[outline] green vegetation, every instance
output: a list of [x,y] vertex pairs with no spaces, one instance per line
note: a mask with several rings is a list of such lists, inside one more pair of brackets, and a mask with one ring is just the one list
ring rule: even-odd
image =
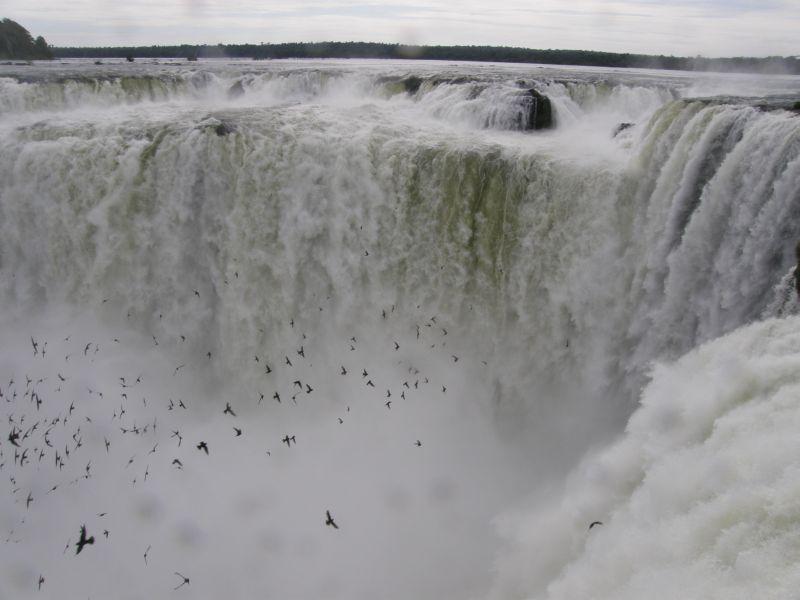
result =
[[0,59],[13,60],[53,59],[53,55],[45,39],[40,36],[34,40],[28,30],[12,20],[5,18],[0,21]]
[[104,58],[133,56],[147,58],[242,58],[265,59],[294,58],[367,58],[477,61],[555,64],[628,68],[645,68],[706,71],[757,72],[800,74],[800,59],[793,57],[778,57],[756,58],[748,57],[724,58],[682,57],[572,50],[546,50],[508,47],[480,46],[425,46],[411,47],[394,44],[356,42],[321,42],[315,43],[250,44],[206,46],[202,45],[84,48],[52,48],[55,56],[61,58]]

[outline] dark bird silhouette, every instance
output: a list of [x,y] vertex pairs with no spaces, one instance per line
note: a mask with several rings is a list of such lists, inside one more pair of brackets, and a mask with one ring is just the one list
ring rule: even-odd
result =
[[273,399],[277,400],[278,403],[282,402],[281,401],[281,399],[279,393],[276,391],[273,396]]
[[590,530],[595,526],[602,525],[604,524],[600,521],[594,521],[591,523],[590,524],[588,529]]
[[332,527],[336,529],[339,529],[338,525],[336,524],[331,515],[329,511],[330,510],[326,510],[326,519],[325,524]]
[[272,370],[268,363],[267,365],[265,362],[265,374],[269,374],[273,371]]
[[294,435],[290,436],[287,434],[282,440],[282,442],[287,444],[287,447],[291,447],[291,443],[294,442],[296,445],[296,440]]
[[149,552],[151,548],[150,544],[143,555],[145,564],[147,565],[147,557]]
[[285,356],[285,361],[286,365],[291,366],[289,367],[293,366],[288,356]]
[[172,464],[176,466],[178,469],[182,469],[183,468],[183,464],[182,463],[179,459],[175,458],[174,460],[173,458]]
[[19,443],[17,441],[19,438],[21,432],[16,430],[12,427],[12,431],[9,433],[8,440],[11,444],[17,447],[19,447]]
[[77,549],[76,551],[76,555],[80,553],[85,545],[90,544],[94,544],[94,535],[87,538],[86,533],[86,526],[82,524],[80,531],[80,536],[78,541],[76,544]]
[[399,350],[399,345],[395,340],[394,344],[395,348],[394,347],[395,351]]
[[370,380],[369,379],[366,383],[367,386],[375,387],[373,382]]
[[242,429],[234,427],[233,429],[234,429],[236,437],[238,437],[242,435]]
[[297,354],[302,357],[305,358],[304,348],[301,344],[301,346],[299,350],[297,350]]
[[202,441],[196,445],[198,450],[203,450],[208,456],[209,452],[208,447],[205,441]]
[[226,401],[226,407],[223,412],[223,414],[229,414],[232,416],[236,417],[236,415],[232,409],[229,402],[228,404]]
[[313,391],[313,387],[312,389],[308,384],[305,385],[306,389],[306,393],[309,394]]
[[455,355],[451,355],[454,361],[454,362],[458,362],[459,358],[459,357]]
[[416,440],[415,445],[419,447],[421,447],[421,445],[422,445],[420,440]]
[[174,573],[181,578],[183,579],[182,583],[172,589],[176,590],[183,586],[183,585],[187,585],[190,584],[190,579],[177,572]]
[[347,373],[347,371],[344,366],[341,366],[341,375],[346,375]]
[[45,578],[41,575],[40,574],[38,581],[38,590],[41,590],[41,588],[44,582],[45,582]]

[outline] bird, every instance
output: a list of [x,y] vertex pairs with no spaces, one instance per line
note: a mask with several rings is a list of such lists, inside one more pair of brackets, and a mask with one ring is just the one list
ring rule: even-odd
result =
[[223,414],[229,414],[232,416],[236,417],[235,413],[232,409],[230,405],[230,403],[226,402],[226,407],[223,412]]
[[599,521],[594,521],[591,523],[590,524],[588,529],[591,530],[594,526],[603,525],[603,522]]
[[416,440],[415,445],[419,447],[421,447],[422,444],[420,440]]
[[172,463],[174,466],[175,464],[178,469],[182,469],[183,467],[183,465],[181,461],[177,458],[176,458],[174,459],[173,459]]
[[76,551],[76,555],[80,553],[85,545],[90,544],[94,544],[94,536],[86,537],[86,526],[82,524],[80,531],[80,537],[76,545],[77,549]]
[[287,434],[282,440],[283,443],[286,443],[288,447],[291,447],[291,443],[293,442],[296,444],[295,436],[294,435],[290,436]]
[[238,437],[242,435],[242,429],[234,427],[233,429],[234,429],[236,437]]
[[346,375],[347,373],[347,371],[344,366],[341,366],[341,375]]
[[336,524],[331,515],[329,511],[330,510],[326,510],[326,519],[325,524],[334,528],[335,529],[339,529],[338,525]]
[[40,574],[38,581],[38,590],[41,590],[41,588],[44,582],[45,582],[45,578]]
[[190,584],[190,579],[177,572],[174,573],[181,578],[183,579],[182,583],[172,589],[176,590],[184,585]]
[[147,565],[147,557],[149,552],[151,548],[150,544],[143,555],[145,564]]
[[203,450],[208,456],[209,452],[208,447],[205,441],[202,441],[196,445],[198,450]]

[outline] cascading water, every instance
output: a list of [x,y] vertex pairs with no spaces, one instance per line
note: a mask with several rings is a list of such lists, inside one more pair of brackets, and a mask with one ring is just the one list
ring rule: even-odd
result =
[[[115,576],[95,581],[87,591],[104,595],[117,579],[141,597],[166,596],[174,570],[194,569],[194,597],[277,595],[284,597],[481,597],[489,593],[491,561],[498,555],[496,597],[588,597],[597,577],[594,544],[635,536],[648,522],[636,494],[651,494],[649,474],[677,468],[646,446],[650,434],[666,449],[691,438],[702,461],[709,442],[692,434],[699,421],[668,416],[695,406],[682,378],[699,378],[698,355],[722,375],[739,337],[790,361],[795,322],[752,327],[686,356],[648,384],[652,362],[670,360],[766,315],[785,314],[785,275],[793,264],[800,195],[800,120],[784,107],[797,79],[762,79],[765,99],[732,98],[743,83],[722,76],[709,83],[690,76],[492,66],[365,62],[219,64],[199,69],[177,64],[35,66],[0,73],[0,281],[7,343],[0,364],[0,390],[24,399],[25,409],[7,406],[12,429],[37,418],[32,391],[47,398],[48,419],[63,418],[70,402],[78,407],[94,475],[59,496],[48,487],[79,478],[84,465],[13,468],[16,482],[4,501],[2,526],[21,551],[6,567],[7,594],[33,594],[34,556],[45,555],[51,579],[81,594],[91,562],[65,561],[63,545],[91,515],[83,511],[94,494],[121,490],[105,559]],[[601,564],[611,573],[598,596],[626,597],[647,583],[648,562],[621,570],[622,550]],[[620,435],[644,387],[644,407],[633,415],[626,437],[570,478],[561,508],[551,508],[565,475],[587,451]],[[530,89],[547,96],[556,128],[530,132]],[[172,564],[151,576],[123,566],[129,554],[139,560],[148,544]],[[502,519],[509,549],[498,551],[490,519],[515,505],[522,516]],[[672,577],[691,567],[687,540],[658,577]],[[757,412],[764,398],[735,381],[729,393]],[[721,401],[706,409],[696,401],[706,423],[736,412]],[[732,495],[751,480],[735,471],[718,482]],[[327,508],[340,519],[339,539],[316,522]],[[70,448],[81,435],[60,421],[50,429]],[[28,337],[49,340],[49,355],[31,359]],[[596,517],[609,523],[592,541],[581,528]],[[49,502],[50,518],[21,524],[23,516]],[[789,379],[762,380],[779,402]],[[236,405],[238,421],[224,422],[222,397]],[[126,390],[116,380],[145,374],[141,387]],[[158,433],[120,434],[159,419]],[[712,377],[698,387],[724,395],[723,384]],[[205,462],[193,445],[206,437],[212,450]],[[259,555],[270,557],[271,567],[252,576]],[[239,424],[247,435],[242,445],[227,434]],[[637,512],[634,526],[608,516]],[[168,435],[182,428],[188,451]],[[294,431],[300,432],[296,447],[279,442]],[[27,509],[21,495],[35,489],[36,502]],[[192,396],[191,409],[176,412],[177,401]],[[552,544],[544,557],[533,557],[531,548]],[[712,572],[716,548],[703,547]],[[220,549],[235,567],[218,565]],[[147,453],[154,443],[172,454]],[[685,97],[705,86],[705,98]]]

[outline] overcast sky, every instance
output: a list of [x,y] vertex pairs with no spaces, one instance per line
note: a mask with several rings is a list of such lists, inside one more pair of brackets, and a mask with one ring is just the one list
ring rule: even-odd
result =
[[412,44],[506,45],[539,48],[582,49],[659,54],[721,56],[800,55],[800,0],[462,0],[457,2],[446,0],[295,0],[0,0],[0,15],[19,21],[35,35],[43,35],[52,45],[141,45],[187,43],[244,43],[337,40],[379,41]]

